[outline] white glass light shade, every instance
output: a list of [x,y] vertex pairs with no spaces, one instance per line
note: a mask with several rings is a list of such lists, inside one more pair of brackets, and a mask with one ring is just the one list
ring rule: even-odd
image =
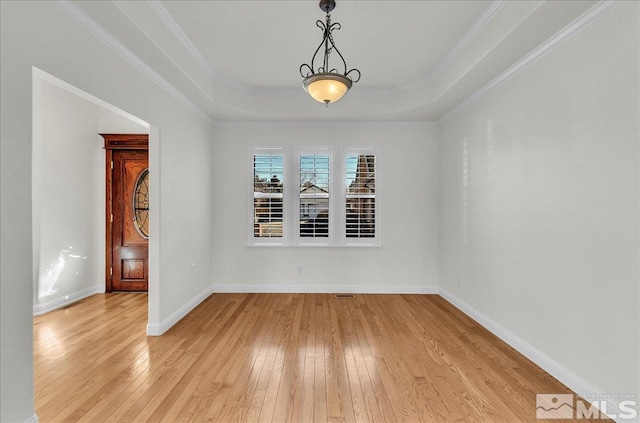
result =
[[352,81],[346,76],[334,73],[319,73],[306,77],[303,81],[303,87],[316,101],[327,104],[340,100],[346,92],[352,87]]

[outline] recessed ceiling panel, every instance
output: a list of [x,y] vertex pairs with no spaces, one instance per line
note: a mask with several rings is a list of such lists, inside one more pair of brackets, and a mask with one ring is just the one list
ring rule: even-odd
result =
[[[298,71],[301,64],[309,63],[322,38],[322,32],[315,24],[316,20],[324,20],[324,13],[319,9],[317,0],[302,1],[170,1],[161,3],[216,75],[249,87],[269,89],[298,88],[302,79]],[[362,88],[391,89],[427,79],[490,5],[491,1],[339,1],[331,14],[333,22],[339,22],[343,27],[334,33],[334,40],[347,62],[349,68],[356,67],[362,71],[362,79],[357,85]]]

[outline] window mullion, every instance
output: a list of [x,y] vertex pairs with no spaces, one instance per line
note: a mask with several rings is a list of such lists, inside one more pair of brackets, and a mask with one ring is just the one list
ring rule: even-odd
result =
[[345,231],[346,212],[345,208],[346,194],[346,164],[345,166],[346,149],[342,148],[339,152],[338,157],[335,161],[335,171],[336,169],[334,180],[334,214],[336,218],[333,223],[336,245],[344,246],[346,242]]
[[288,184],[287,193],[288,202],[287,205],[287,218],[285,221],[288,245],[294,244],[296,238],[297,224],[297,217],[299,212],[298,207],[297,180],[299,177],[299,173],[296,164],[296,154],[288,148],[286,159],[287,167],[285,172]]
[[281,246],[289,245],[332,246],[380,246],[381,201],[380,149],[363,147],[349,148],[267,148],[251,147],[250,152],[250,166],[251,170],[249,244]]

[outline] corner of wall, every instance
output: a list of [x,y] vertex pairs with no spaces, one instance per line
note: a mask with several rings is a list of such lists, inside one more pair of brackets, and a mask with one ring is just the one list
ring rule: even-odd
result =
[[194,297],[188,302],[165,319],[158,323],[153,323],[149,322],[147,325],[147,336],[161,336],[201,303],[214,292],[213,287],[209,286],[199,294]]

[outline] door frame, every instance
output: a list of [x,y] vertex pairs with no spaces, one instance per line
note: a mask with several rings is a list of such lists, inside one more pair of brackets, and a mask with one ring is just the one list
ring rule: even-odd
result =
[[105,292],[111,293],[113,289],[112,283],[113,279],[112,235],[113,209],[112,181],[113,177],[113,150],[149,150],[149,134],[118,134],[102,133],[100,134],[104,139],[104,145],[106,161],[105,162],[106,183],[105,220]]

